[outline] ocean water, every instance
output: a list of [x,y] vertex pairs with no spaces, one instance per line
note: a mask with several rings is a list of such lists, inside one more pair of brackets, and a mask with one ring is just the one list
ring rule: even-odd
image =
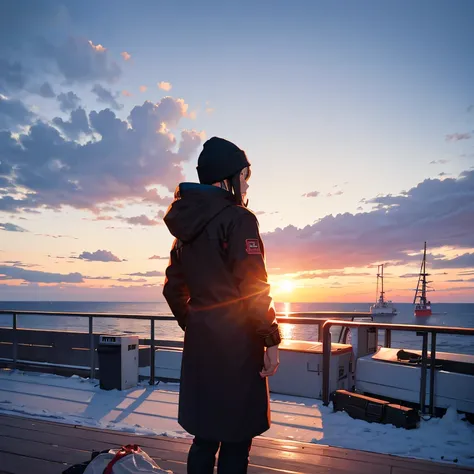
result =
[[[60,302],[0,302],[0,310],[50,311],[57,312],[103,313],[156,315],[171,314],[166,303]],[[396,316],[376,316],[373,321],[397,323],[465,327],[474,328],[474,303],[465,303],[461,304],[447,303],[433,304],[433,315],[429,317],[414,317],[412,304],[401,303],[396,305],[398,312]],[[88,331],[88,319],[72,316],[19,315],[17,321],[18,327],[27,328],[62,329],[70,331]],[[150,323],[145,321],[110,318],[94,318],[94,331],[106,333],[123,333],[138,334],[148,338],[150,332]],[[313,311],[367,311],[371,303],[276,303],[276,309],[281,312],[294,311],[298,312]],[[469,336],[449,335],[437,335],[437,350],[441,351],[474,354],[474,338]],[[318,333],[316,326],[281,324],[284,338],[302,340],[317,340]],[[155,338],[163,340],[182,340],[184,335],[175,321],[156,321],[155,326]],[[421,337],[409,332],[392,332],[392,347],[400,347],[412,349],[421,349]],[[13,318],[9,315],[0,315],[0,326],[11,326]],[[334,328],[333,340],[337,340],[338,329]],[[383,342],[383,330],[379,335],[379,342]]]

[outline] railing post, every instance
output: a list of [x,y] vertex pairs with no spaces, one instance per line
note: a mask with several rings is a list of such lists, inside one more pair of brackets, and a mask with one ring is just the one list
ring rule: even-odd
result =
[[431,345],[430,368],[430,394],[429,413],[432,417],[434,414],[434,409],[435,387],[435,376],[436,354],[436,332],[433,331],[431,334]]
[[90,378],[92,381],[95,377],[95,347],[94,343],[93,324],[93,316],[88,316],[89,322],[89,327],[90,349]]
[[422,362],[421,369],[420,392],[420,409],[422,414],[425,414],[426,390],[427,366],[428,341],[428,334],[425,330],[422,334],[423,341],[422,350]]
[[317,323],[318,335],[318,342],[322,342],[323,339],[322,334],[322,327],[321,322],[319,322]]
[[150,346],[150,385],[154,385],[155,381],[155,320],[152,316],[151,319],[151,332],[150,336],[151,341]]
[[390,348],[391,346],[391,329],[385,329],[385,340],[384,345],[386,348]]
[[330,377],[330,369],[331,347],[331,333],[330,331],[331,325],[326,322],[323,326],[323,364],[322,391],[323,405],[325,406],[329,405]]
[[13,312],[12,319],[13,338],[12,345],[12,351],[13,367],[14,371],[17,367],[18,347],[18,343],[17,322],[17,314]]

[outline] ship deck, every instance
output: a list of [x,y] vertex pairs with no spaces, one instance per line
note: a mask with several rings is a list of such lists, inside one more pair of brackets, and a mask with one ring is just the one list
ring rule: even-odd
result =
[[[0,474],[15,474],[30,472],[37,474],[59,474],[72,465],[89,460],[92,451],[112,448],[131,443],[139,444],[157,463],[161,468],[170,470],[177,474],[186,474],[186,458],[191,440],[165,437],[151,437],[52,422],[18,416],[0,415]],[[474,469],[447,464],[354,450],[283,440],[264,438],[256,438],[251,452],[249,474],[263,473],[312,474],[326,473],[334,474],[473,474]]]

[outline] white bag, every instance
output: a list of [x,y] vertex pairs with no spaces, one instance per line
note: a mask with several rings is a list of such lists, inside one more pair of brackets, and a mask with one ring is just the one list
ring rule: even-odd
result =
[[138,445],[128,445],[118,449],[111,449],[107,452],[99,454],[87,465],[84,474],[165,474],[173,474],[172,471],[161,469],[146,452],[142,451]]

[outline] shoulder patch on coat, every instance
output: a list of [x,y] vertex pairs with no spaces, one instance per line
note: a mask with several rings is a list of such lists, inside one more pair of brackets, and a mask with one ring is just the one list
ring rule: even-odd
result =
[[246,250],[247,254],[261,254],[260,244],[258,239],[246,239]]

